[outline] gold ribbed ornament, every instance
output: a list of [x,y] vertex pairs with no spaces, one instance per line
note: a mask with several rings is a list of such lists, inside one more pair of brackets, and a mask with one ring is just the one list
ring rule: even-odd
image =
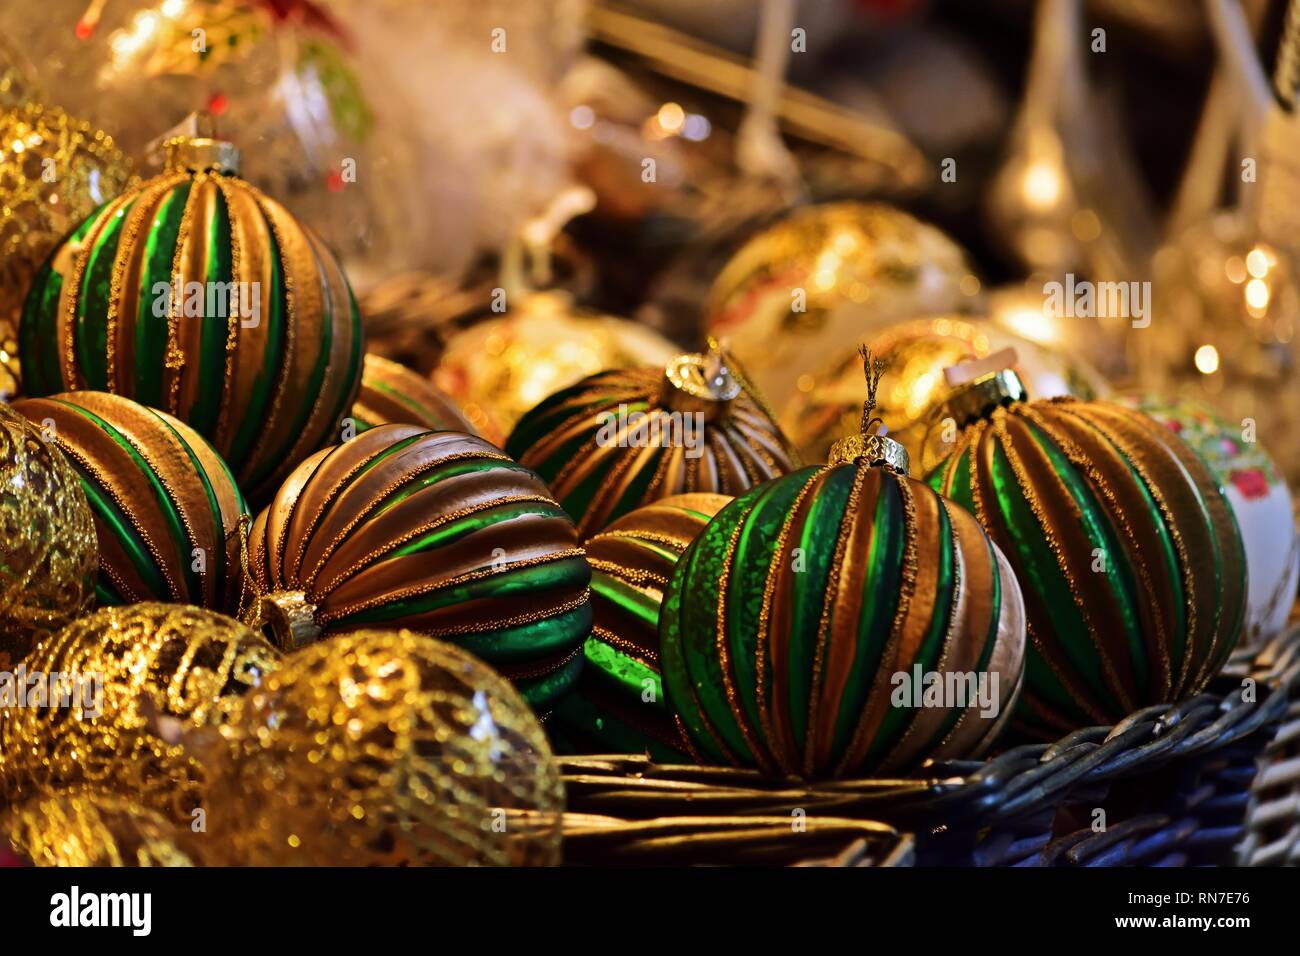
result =
[[210,797],[209,835],[213,851],[227,854],[227,862],[260,865],[536,865],[558,863],[563,789],[539,722],[513,687],[484,664],[458,648],[408,631],[362,631],[319,642],[291,656],[219,731],[225,747],[200,735],[196,749],[212,748],[222,768]]

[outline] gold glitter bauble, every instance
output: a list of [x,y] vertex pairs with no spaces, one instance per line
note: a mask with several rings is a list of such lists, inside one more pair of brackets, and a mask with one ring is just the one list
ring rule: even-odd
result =
[[[1049,350],[978,318],[948,317],[905,321],[879,329],[863,338],[887,365],[879,387],[880,413],[891,437],[903,444],[909,455],[913,475],[923,475],[947,453],[942,429],[930,429],[931,415],[949,392],[943,369],[966,360],[981,358],[1007,347],[1016,350],[1016,369],[1035,396],[1048,397],[1070,394],[1089,399],[1105,395],[1109,388],[1100,374],[1083,362]],[[856,341],[827,353],[825,363],[803,379],[794,395],[776,410],[782,426],[807,461],[824,461],[835,438],[853,432],[861,417],[862,368]],[[955,439],[955,429],[946,437]]]
[[75,791],[35,798],[12,808],[0,820],[0,839],[7,839],[17,852],[39,866],[80,867],[187,867],[195,864],[179,844],[179,834],[174,826],[161,816],[119,795],[89,791]]
[[212,794],[208,829],[214,849],[225,848],[231,862],[264,865],[486,865],[541,865],[558,863],[563,789],[540,723],[508,682],[461,649],[408,631],[362,631],[316,643],[292,656],[220,731],[229,745],[228,763]]
[[511,301],[508,312],[479,323],[451,337],[433,375],[435,384],[450,396],[484,437],[499,445],[524,413],[548,396],[591,375],[609,369],[664,365],[681,350],[650,328],[631,321],[574,308],[562,292],[529,293],[518,306]]
[[[853,352],[857,344],[888,323],[924,316],[966,312],[978,308],[980,284],[963,250],[942,231],[892,207],[880,204],[836,203],[803,209],[755,236],[736,253],[715,280],[705,310],[709,333],[723,341],[757,389],[778,412],[833,356]],[[842,434],[834,430],[826,443]]]
[[7,670],[24,657],[38,637],[75,619],[93,600],[98,564],[98,546],[92,514],[76,472],[58,448],[44,441],[36,426],[0,402],[0,670]]
[[162,734],[163,723],[202,724],[220,721],[238,697],[255,687],[279,665],[280,655],[264,639],[235,620],[207,610],[183,605],[147,603],[99,610],[43,640],[25,661],[27,684],[48,685],[60,674],[65,699],[47,693],[44,705],[27,690],[27,700],[0,709],[0,792],[15,800],[63,787],[100,786],[129,796],[174,821],[188,825],[192,811],[200,805],[199,790],[211,771],[195,756]]
[[1261,241],[1243,219],[1224,213],[1190,228],[1157,253],[1153,261],[1153,301],[1149,328],[1135,331],[1128,339],[1141,390],[1168,398],[1190,398],[1209,404],[1227,421],[1251,427],[1272,451],[1281,469],[1292,483],[1300,481],[1300,444],[1294,440],[1300,428],[1300,266],[1293,248],[1280,248]]
[[56,107],[29,102],[0,112],[0,399],[14,394],[20,385],[17,357],[17,326],[23,300],[35,274],[63,236],[102,203],[122,192],[131,180],[130,165],[109,136]]

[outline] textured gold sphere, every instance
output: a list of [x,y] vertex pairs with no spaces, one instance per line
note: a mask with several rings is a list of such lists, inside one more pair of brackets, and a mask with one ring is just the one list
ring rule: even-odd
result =
[[39,267],[63,236],[101,204],[121,192],[131,180],[130,165],[109,136],[56,107],[27,102],[0,112],[0,399],[15,394],[19,385],[16,332],[24,297]]
[[208,834],[214,852],[226,852],[229,862],[262,865],[539,865],[558,863],[563,789],[539,722],[507,681],[461,649],[408,631],[363,631],[322,641],[290,656],[221,731],[229,751],[212,795]]
[[11,808],[0,820],[0,840],[7,839],[17,853],[39,866],[78,867],[186,867],[194,865],[194,860],[179,846],[177,829],[162,816],[118,795],[88,791],[76,791],[35,798]]
[[93,517],[76,471],[58,449],[43,439],[38,427],[0,402],[0,670],[12,669],[42,634],[60,627],[84,611],[92,602],[98,565],[98,548]]
[[58,788],[92,786],[123,794],[176,822],[189,826],[211,768],[164,731],[169,724],[210,724],[221,720],[234,699],[255,687],[279,665],[279,654],[263,638],[233,619],[203,609],[182,605],[148,603],[100,609],[41,642],[25,661],[27,683],[60,679],[68,693],[59,699],[50,693],[43,704],[28,692],[26,703],[0,708],[0,793],[15,801]]

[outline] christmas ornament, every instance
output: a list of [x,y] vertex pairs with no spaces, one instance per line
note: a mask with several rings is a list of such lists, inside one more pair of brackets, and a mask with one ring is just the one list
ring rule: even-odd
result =
[[657,333],[630,321],[574,309],[566,296],[552,292],[530,294],[503,315],[493,317],[451,337],[434,375],[434,383],[451,397],[486,438],[501,442],[524,413],[553,393],[601,370],[665,364],[680,351]]
[[58,449],[46,443],[37,427],[0,402],[0,514],[0,670],[6,670],[22,659],[41,635],[74,620],[91,605],[99,559],[93,517],[75,470]]
[[1155,394],[1196,399],[1211,405],[1230,421],[1254,420],[1261,439],[1269,443],[1284,474],[1292,481],[1300,480],[1300,448],[1288,438],[1300,428],[1300,364],[1296,360],[1293,341],[1300,328],[1300,296],[1293,253],[1261,240],[1242,217],[1225,213],[1187,229],[1153,259],[1153,334],[1133,334],[1129,339],[1133,366],[1141,371],[1143,390]]
[[[1017,357],[1016,370],[1045,397],[1075,393],[1088,399],[1106,394],[1109,389],[1103,377],[1084,362],[1068,354],[1039,347],[1017,335],[998,328],[981,318],[950,317],[907,320],[882,327],[868,336],[872,351],[888,363],[879,389],[888,410],[881,413],[890,435],[905,446],[914,467],[923,474],[941,459],[948,448],[925,442],[934,416],[947,392],[943,377],[944,368],[969,359],[983,358],[1006,347],[1014,347]],[[858,415],[861,372],[857,353],[844,346],[827,352],[819,366],[796,382],[796,391],[778,411],[782,426],[807,460],[826,460],[832,436],[848,430]]]
[[400,626],[459,643],[515,680],[528,702],[542,710],[572,685],[582,664],[581,643],[590,630],[589,571],[572,522],[536,476],[481,439],[456,432],[432,432],[410,425],[384,425],[310,457],[291,476],[253,526],[249,543],[252,582],[262,597],[258,612],[284,648],[298,647],[320,636],[378,626]]
[[28,395],[87,389],[114,392],[175,415],[211,441],[254,501],[269,494],[296,463],[328,442],[356,395],[363,356],[360,315],[342,272],[332,255],[282,207],[237,177],[238,153],[231,144],[208,138],[177,137],[167,144],[167,170],[106,205],[79,226],[36,277],[23,314],[20,342]]
[[660,673],[658,622],[663,595],[678,559],[714,515],[732,499],[726,495],[695,493],[670,496],[635,509],[584,544],[592,573],[593,629],[584,646],[585,665],[576,689],[559,702],[548,726],[553,736],[572,740],[574,748],[589,752],[649,753],[660,762],[682,762],[690,749],[681,738],[664,695]]
[[709,332],[725,342],[773,408],[780,410],[825,366],[827,357],[840,354],[888,323],[920,316],[947,314],[979,308],[979,283],[963,251],[941,231],[889,206],[877,204],[839,203],[804,208],[747,241],[718,275],[704,309]]
[[232,614],[239,612],[243,586],[239,532],[240,518],[249,512],[225,463],[198,433],[173,417],[118,395],[88,391],[17,401],[12,407],[42,428],[75,467],[93,514],[100,556],[96,598],[101,606],[157,601],[197,605]]
[[435,430],[453,430],[473,434],[477,432],[450,399],[428,381],[400,364],[369,353],[365,358],[361,388],[351,414],[357,431],[362,431],[380,424],[409,424]]
[[56,107],[24,101],[0,113],[0,399],[13,396],[20,388],[18,326],[23,296],[46,258],[66,233],[101,204],[124,190],[130,181],[130,165],[109,136]]
[[1053,739],[1080,726],[1115,723],[1138,708],[1184,698],[1203,688],[1238,642],[1246,606],[1245,554],[1233,514],[1206,465],[1173,432],[1140,413],[1113,403],[1065,398],[1026,402],[1026,388],[1012,370],[975,370],[979,375],[953,392],[944,411],[960,427],[951,456],[928,478],[932,486],[972,512],[1008,558],[1024,591],[1031,648],[1026,685],[1016,722],[1025,733]]
[[872,415],[881,368],[863,349],[869,387],[860,434],[836,444],[830,465],[805,468],[750,490],[720,511],[678,561],[659,617],[664,688],[686,735],[703,762],[754,765],[766,772],[813,778],[902,771],[930,758],[977,755],[991,743],[1009,717],[1021,683],[1025,636],[1021,596],[1006,561],[969,514],[907,476],[907,456],[902,446],[876,431],[881,421]]
[[293,655],[222,731],[229,748],[211,794],[210,833],[217,848],[238,863],[258,865],[550,865],[558,863],[564,792],[539,722],[510,684],[463,650],[407,631],[363,631],[322,641]]
[[632,509],[665,496],[689,492],[713,492],[732,495],[793,469],[792,456],[777,426],[752,394],[746,393],[721,351],[682,354],[672,359],[663,371],[656,368],[601,372],[549,397],[521,419],[505,445],[507,453],[540,475],[577,524],[580,537],[585,539]]
[[186,867],[195,865],[192,859],[180,846],[178,831],[165,818],[119,795],[90,791],[75,791],[34,798],[9,810],[0,820],[0,839],[5,837],[22,854],[39,866],[78,867]]
[[211,776],[211,767],[187,752],[169,734],[165,725],[219,723],[238,696],[247,692],[278,666],[279,655],[265,640],[236,621],[204,609],[172,604],[145,603],[119,608],[105,608],[79,620],[42,642],[25,663],[23,706],[0,708],[0,791],[15,801],[61,788],[84,786],[101,787],[133,800],[179,824],[189,827],[194,809],[203,805],[202,788]]
[[1204,460],[1231,506],[1241,532],[1247,567],[1248,593],[1244,640],[1257,644],[1279,633],[1286,624],[1295,598],[1300,571],[1300,537],[1297,533],[1291,494],[1267,450],[1257,440],[1254,424],[1248,421],[1233,427],[1204,404],[1191,400],[1164,400],[1151,396],[1123,395],[1117,400],[1144,413],[1170,428]]

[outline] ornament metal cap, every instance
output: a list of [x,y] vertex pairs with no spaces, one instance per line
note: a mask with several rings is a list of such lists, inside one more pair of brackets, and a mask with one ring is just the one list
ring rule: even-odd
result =
[[940,407],[938,418],[952,418],[958,429],[986,417],[999,407],[1028,399],[1027,389],[1017,373],[1010,367],[1017,360],[1014,349],[1005,349],[978,361],[945,368],[945,378],[954,389]]
[[683,353],[668,361],[664,374],[663,401],[670,410],[688,413],[701,413],[710,422],[724,414],[731,402],[739,396],[742,390],[741,383],[727,366],[720,348],[712,348],[706,353]]
[[232,143],[217,137],[215,119],[205,111],[191,114],[177,126],[163,136],[161,143],[164,159],[164,168],[168,171],[208,171],[226,174],[238,174],[240,166],[240,150]]
[[885,360],[872,357],[869,347],[860,344],[859,349],[867,382],[868,398],[864,403],[860,434],[843,437],[831,446],[827,464],[834,466],[864,459],[869,466],[883,466],[903,475],[909,475],[910,461],[905,446],[884,434],[882,421],[871,414],[876,409],[876,394],[880,379],[885,369]]

